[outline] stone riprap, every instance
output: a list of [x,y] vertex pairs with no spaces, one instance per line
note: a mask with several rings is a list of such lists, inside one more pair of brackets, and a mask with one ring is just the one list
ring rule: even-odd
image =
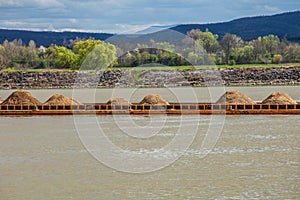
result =
[[215,69],[206,69],[185,71],[181,70],[114,70],[91,72],[7,72],[0,72],[0,89],[24,89],[29,88],[36,89],[59,88],[89,88],[134,87],[157,87],[204,86],[212,86],[222,84],[228,86],[240,86],[263,85],[300,85],[300,67],[276,67],[272,68],[254,67],[252,68]]

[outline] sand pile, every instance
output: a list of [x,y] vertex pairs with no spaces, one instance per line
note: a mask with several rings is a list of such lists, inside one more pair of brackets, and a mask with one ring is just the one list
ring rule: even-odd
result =
[[283,92],[273,92],[272,94],[268,96],[265,100],[262,101],[262,104],[296,104],[298,103],[289,96],[289,95]]
[[233,90],[229,90],[224,93],[216,103],[217,104],[255,104],[255,102],[250,98],[246,95],[239,92],[240,91]]
[[17,105],[34,106],[41,105],[42,103],[34,97],[32,95],[30,92],[21,90],[19,90],[14,92],[7,98],[7,99],[3,101],[1,105]]
[[52,96],[42,105],[52,106],[53,105],[80,105],[80,103],[75,100],[71,98],[69,98],[60,94],[56,94]]
[[142,104],[150,104],[155,105],[153,104],[160,105],[169,105],[169,103],[161,97],[159,95],[155,94],[150,94],[146,96],[145,96],[143,100],[139,103]]
[[107,103],[107,104],[116,105],[131,105],[131,103],[125,99],[123,98],[114,98],[110,99]]

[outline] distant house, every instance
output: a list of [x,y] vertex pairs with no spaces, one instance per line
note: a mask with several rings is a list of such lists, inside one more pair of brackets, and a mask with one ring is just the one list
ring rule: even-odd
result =
[[41,54],[45,53],[46,52],[46,48],[45,47],[41,45],[38,49],[38,53]]

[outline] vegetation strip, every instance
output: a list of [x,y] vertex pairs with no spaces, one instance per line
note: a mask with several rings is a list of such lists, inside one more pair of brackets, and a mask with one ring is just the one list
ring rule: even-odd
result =
[[[186,38],[180,42],[180,52],[177,46],[167,41],[155,41],[150,38],[142,43],[130,43],[123,49],[114,45],[101,40],[89,39],[79,39],[71,40],[63,46],[59,46],[54,44],[47,47],[42,46],[38,47],[32,39],[27,45],[20,39],[16,39],[12,41],[5,40],[0,46],[0,70],[8,68],[19,69],[32,69],[36,68],[59,69],[98,69],[118,67],[134,67],[154,63],[166,66],[189,66],[196,63],[224,65],[257,64],[300,63],[300,44],[283,39],[281,39],[277,36],[272,34],[258,37],[250,41],[244,41],[236,35],[228,33],[221,37],[207,30],[192,29],[186,33]],[[120,56],[117,58],[117,51]],[[193,43],[193,48],[190,47]],[[124,49],[131,49],[129,51]]]

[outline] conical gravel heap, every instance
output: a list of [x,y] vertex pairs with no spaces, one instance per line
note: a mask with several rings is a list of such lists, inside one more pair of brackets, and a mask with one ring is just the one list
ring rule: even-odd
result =
[[217,104],[256,104],[253,100],[246,95],[239,92],[240,91],[234,90],[228,90],[222,95],[216,103]]
[[32,94],[30,92],[22,90],[18,90],[14,92],[7,98],[7,99],[3,101],[1,105],[18,105],[31,106],[35,106],[43,104],[39,101],[39,100],[32,96]]
[[43,105],[51,106],[58,105],[80,105],[80,103],[73,99],[60,94],[55,94],[49,98]]
[[287,94],[283,92],[273,92],[272,94],[268,96],[265,100],[262,101],[262,104],[282,104],[280,105],[285,104],[296,104],[298,103],[294,100]]
[[146,96],[145,96],[143,100],[139,103],[141,104],[145,104],[160,105],[169,105],[169,103],[157,94],[150,94]]

